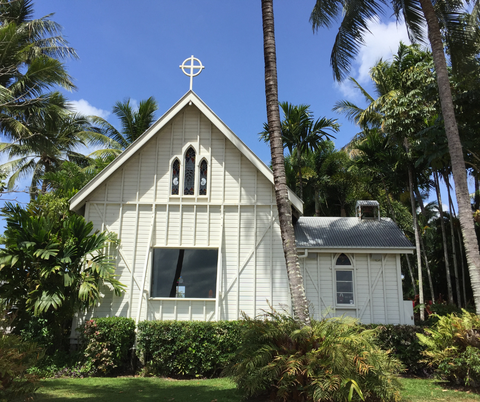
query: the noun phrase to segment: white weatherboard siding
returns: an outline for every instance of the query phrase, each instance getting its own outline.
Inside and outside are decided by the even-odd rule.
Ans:
[[[85,201],[85,218],[92,221],[96,229],[117,232],[121,244],[117,258],[117,273],[121,282],[127,285],[127,292],[119,298],[106,290],[106,298],[91,314],[97,316],[110,316],[121,315],[139,319],[194,320],[239,319],[243,311],[250,316],[257,315],[271,303],[278,308],[286,307],[290,311],[290,298],[272,182],[259,171],[215,125],[211,123],[195,105],[187,105],[169,123],[164,126],[87,197]],[[219,250],[217,293],[214,299],[154,299],[149,297],[152,260],[151,247],[194,248],[211,248]],[[170,196],[171,165],[176,156],[183,163],[183,155],[190,145],[196,150],[196,164],[204,158],[209,163],[207,196]],[[141,291],[143,283],[145,291]]]
[[[317,319],[328,317],[345,315],[358,318],[363,323],[374,323],[393,324],[404,323],[404,315],[402,297],[402,287],[400,269],[400,254],[381,254],[361,253],[349,254],[346,249],[345,253],[352,262],[355,304],[351,306],[336,305],[335,264],[336,257],[341,253],[311,253],[301,261],[306,292],[311,308],[311,314]],[[337,269],[350,269],[347,265]]]

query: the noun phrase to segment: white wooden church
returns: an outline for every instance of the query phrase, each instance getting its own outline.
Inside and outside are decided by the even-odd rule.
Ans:
[[[118,297],[106,289],[103,301],[89,316],[127,316],[137,320],[237,320],[243,312],[252,317],[267,309],[269,303],[278,308],[292,309],[276,208],[272,172],[215,114],[191,89],[135,142],[71,199],[71,209],[93,222],[96,228],[116,233],[121,241],[116,262],[119,280],[128,287],[126,293]],[[347,315],[358,317],[363,323],[411,323],[411,302],[403,302],[400,257],[401,253],[412,253],[413,247],[394,223],[387,219],[373,217],[333,218],[302,218],[303,202],[290,190],[289,198],[296,217],[300,217],[295,224],[298,251],[308,300],[314,317]]]

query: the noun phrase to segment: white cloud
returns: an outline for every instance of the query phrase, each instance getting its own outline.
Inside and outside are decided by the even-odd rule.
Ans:
[[[93,106],[87,101],[83,99],[76,101],[69,101],[69,105],[72,110],[86,116],[94,115],[102,118],[107,119],[110,114],[110,112],[97,108]]]
[[[391,59],[393,54],[397,52],[400,41],[408,45],[411,43],[408,37],[406,28],[404,22],[393,22],[384,23],[376,19],[371,19],[368,24],[370,32],[366,34],[364,38],[366,45],[361,47],[358,57],[355,63],[358,67],[358,74],[354,74],[358,77],[358,81],[364,83],[369,81],[369,71],[372,66],[381,59],[386,60]]]

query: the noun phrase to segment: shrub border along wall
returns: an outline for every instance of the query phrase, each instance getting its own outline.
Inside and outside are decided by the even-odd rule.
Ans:
[[[209,377],[218,376],[231,361],[240,344],[242,321],[220,321],[216,322],[184,321],[143,321],[138,324],[137,337],[137,355],[150,373],[159,375],[189,377]]]
[[[137,336],[136,353],[147,372],[152,374],[176,377],[214,377],[220,375],[232,360],[241,343],[244,321],[220,321],[216,322],[184,321],[143,321],[137,325]],[[416,333],[424,333],[424,327],[407,325],[381,325],[375,324],[365,325],[359,324],[366,329],[377,329],[377,342],[382,349],[388,350],[404,364],[407,374],[425,376],[431,373],[426,364],[419,361],[424,358],[421,353],[425,349],[418,340]],[[112,359],[117,372],[128,368],[131,357],[130,353],[134,346],[135,326],[133,319],[119,317],[94,318],[99,331],[89,331],[94,337],[93,346],[108,346],[109,353],[104,356],[103,363]],[[110,374],[114,367],[110,366],[107,371],[99,370],[98,374]],[[83,342],[84,348],[90,341],[84,337]],[[96,362],[97,367],[103,362]]]

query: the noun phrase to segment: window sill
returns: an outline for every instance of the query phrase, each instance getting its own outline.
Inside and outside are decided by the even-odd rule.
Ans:
[[[164,297],[149,297],[148,300],[151,301],[199,301],[203,302],[208,301],[215,302],[217,298],[184,298]]]
[[[344,305],[336,305],[335,309],[353,309],[351,310],[358,308],[354,305],[346,304]]]

